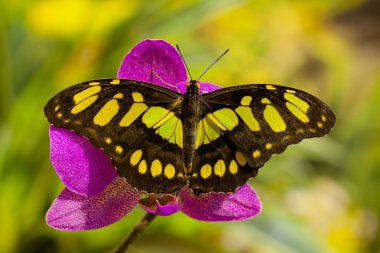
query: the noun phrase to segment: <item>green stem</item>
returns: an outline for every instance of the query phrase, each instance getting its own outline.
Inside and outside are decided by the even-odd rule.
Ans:
[[[156,216],[156,215],[150,213],[146,213],[146,214],[143,218],[134,228],[128,236],[124,239],[122,243],[115,248],[112,252],[113,253],[125,253],[129,247],[139,235],[141,235]]]

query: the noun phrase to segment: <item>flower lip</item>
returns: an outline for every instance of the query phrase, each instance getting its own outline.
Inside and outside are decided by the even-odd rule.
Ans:
[[[154,204],[159,203],[160,205],[173,204],[175,203],[177,196],[169,194],[161,194],[149,193],[145,198],[141,198],[140,201],[140,203],[144,204],[149,206]]]
[[[157,194],[151,193],[145,198],[141,198],[139,201],[141,207],[148,212],[149,212],[156,215],[165,216],[170,215],[182,209],[183,203],[182,197],[178,197],[170,194]]]

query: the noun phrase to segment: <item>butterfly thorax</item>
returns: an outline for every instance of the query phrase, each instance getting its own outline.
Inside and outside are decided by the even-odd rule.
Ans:
[[[191,80],[184,95],[184,98],[182,110],[182,120],[184,129],[183,130],[184,137],[183,140],[183,155],[185,167],[188,174],[191,172],[191,168],[195,149],[195,144],[198,124],[200,116],[199,109],[199,98],[200,98],[198,85],[195,80]]]

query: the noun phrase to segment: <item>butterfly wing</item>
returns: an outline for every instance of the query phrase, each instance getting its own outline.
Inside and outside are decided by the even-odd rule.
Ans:
[[[201,118],[198,128],[196,148],[193,164],[193,175],[189,186],[202,192],[217,191],[229,192],[235,189],[257,174],[257,170],[274,154],[282,153],[288,146],[299,142],[303,139],[322,136],[331,131],[335,121],[335,116],[328,106],[317,98],[303,91],[287,87],[274,85],[244,85],[218,90],[201,96]]]
[[[169,193],[180,189],[185,185],[183,160],[182,155],[182,139],[183,131],[181,119],[182,95],[158,86],[146,83],[123,79],[99,79],[78,84],[64,90],[53,97],[45,107],[45,114],[51,124],[55,126],[72,130],[88,138],[94,146],[102,148],[107,156],[110,157],[119,174],[127,179],[130,184],[141,191],[160,193]]]

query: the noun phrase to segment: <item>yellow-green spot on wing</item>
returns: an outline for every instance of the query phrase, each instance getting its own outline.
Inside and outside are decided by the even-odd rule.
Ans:
[[[175,173],[175,169],[173,165],[171,164],[167,164],[165,167],[164,171],[164,175],[169,179],[172,179],[174,177]]]
[[[96,95],[89,97],[83,100],[73,107],[71,111],[72,114],[76,114],[86,109],[87,108],[97,100],[98,96],[99,95]]]
[[[206,179],[211,176],[212,170],[212,168],[210,164],[206,164],[202,166],[200,170],[200,176],[204,179]]]
[[[286,125],[284,121],[278,111],[271,105],[267,105],[265,109],[264,110],[264,118],[274,132],[278,132],[285,131],[286,127]]]
[[[120,79],[115,79],[111,81],[110,84],[116,84],[114,85],[120,84]]]
[[[205,133],[203,124],[203,120],[200,120],[198,124],[197,131],[197,133],[195,145],[196,150],[200,145],[205,144],[207,144],[203,142],[207,140],[207,138],[205,138]]]
[[[209,140],[210,141],[217,139],[221,134],[220,133],[220,129],[209,117],[205,117],[203,121],[204,130],[205,134]]]
[[[168,120],[165,123],[155,131],[158,134],[163,138],[174,144],[176,144],[180,147],[182,148],[183,144],[183,134],[182,123],[179,118],[175,117],[177,116],[173,116]]]
[[[175,133],[176,137],[176,143],[178,146],[182,148],[183,146],[183,129],[182,122],[179,120],[178,119]]]
[[[130,109],[129,110],[122,119],[119,124],[120,126],[125,127],[129,126],[132,123],[144,112],[148,109],[148,106],[143,103],[133,103]]]
[[[224,108],[219,110],[218,110],[213,113],[214,115],[217,119],[223,126],[229,130],[231,130],[238,125],[238,118],[235,112],[232,110],[228,108]]]
[[[219,160],[215,163],[214,167],[214,171],[215,175],[220,176],[218,177],[223,177],[224,174],[226,170],[226,166],[223,160]]]
[[[226,131],[227,130],[223,124],[211,113],[210,113],[208,114],[207,114],[205,118],[207,118],[209,121],[214,123],[214,125],[215,125],[222,130]]]
[[[247,161],[246,160],[246,159],[243,154],[239,151],[238,150],[235,154],[235,157],[237,161],[240,166],[245,166]]]
[[[252,154],[253,158],[258,158],[261,154],[262,153],[258,150],[255,150],[255,152],[254,150]]]
[[[288,93],[285,93],[284,96],[285,99],[296,106],[304,112],[306,113],[309,107],[309,104],[305,101],[296,96],[296,95]]]
[[[147,164],[145,160],[143,160],[139,163],[138,168],[138,172],[141,174],[145,174],[147,170]]]
[[[162,166],[161,162],[157,159],[156,159],[152,162],[151,167],[151,173],[153,177],[157,177],[157,176],[161,175],[162,171]]]
[[[132,99],[133,97],[134,102],[143,102],[143,95],[141,93],[137,92],[133,92],[132,95]]]
[[[122,93],[118,93],[114,95],[113,98],[120,99],[122,99],[124,95]]]
[[[144,114],[142,118],[142,122],[149,128],[153,127],[154,125],[170,113],[170,111],[162,107],[156,106],[152,106],[154,107],[150,107]]]
[[[307,115],[299,108],[293,104],[288,102],[286,102],[286,106],[290,112],[300,120],[305,123],[308,123],[309,121],[309,119]]]
[[[130,158],[130,164],[134,166],[138,164],[141,158],[143,153],[142,150],[138,149],[140,150],[136,150],[132,155]]]
[[[236,111],[236,112],[244,122],[249,128],[250,130],[254,131],[258,131],[260,130],[260,126],[259,123],[254,116],[250,107],[244,106],[240,106],[234,110]]]
[[[169,140],[170,143],[177,144],[181,149],[183,146],[183,129],[182,122],[176,117],[175,116],[176,121],[175,130],[171,136]]]
[[[154,124],[153,128],[158,128],[173,117],[174,116],[174,112],[168,111],[168,113],[161,119],[155,124]]]
[[[178,118],[176,117],[171,117],[170,119],[166,121],[163,125],[156,130],[156,133],[160,135],[163,138],[169,140],[174,134],[177,123]]]
[[[297,92],[295,90],[291,90],[287,89],[286,92],[289,93],[293,93],[293,94]]]
[[[101,87],[99,86],[93,86],[91,87],[86,89],[80,92],[79,92],[73,96],[73,100],[75,101],[75,104],[77,104],[83,100],[90,97],[90,96],[94,95],[100,91],[101,89]]]
[[[112,119],[118,112],[119,111],[119,107],[118,103],[116,99],[112,99],[105,104],[95,116],[93,120],[94,123],[100,126],[104,126],[109,123]]]
[[[249,106],[252,100],[252,97],[250,96],[244,96],[241,101],[241,105],[248,106]]]
[[[115,152],[119,154],[121,154],[123,152],[123,148],[119,145],[115,146]]]
[[[267,98],[263,98],[261,101],[261,103],[266,104],[271,104],[270,100]]]
[[[231,160],[229,167],[229,172],[232,174],[236,174],[238,171],[238,166],[235,160]]]

